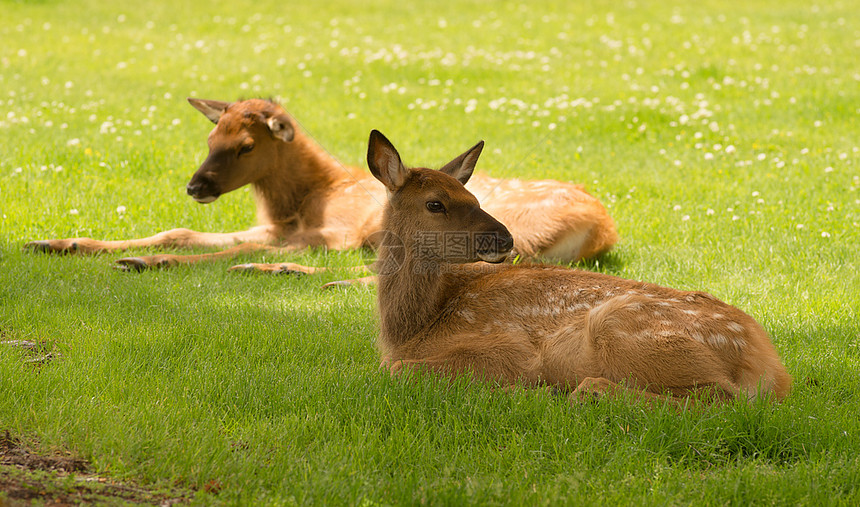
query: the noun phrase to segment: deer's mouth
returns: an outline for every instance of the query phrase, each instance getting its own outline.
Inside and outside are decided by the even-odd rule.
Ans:
[[[203,204],[205,204],[213,202],[218,199],[218,195],[209,195],[207,196],[192,196],[193,199],[197,202]]]
[[[495,264],[503,262],[507,257],[509,252],[478,252],[478,256],[482,261]]]

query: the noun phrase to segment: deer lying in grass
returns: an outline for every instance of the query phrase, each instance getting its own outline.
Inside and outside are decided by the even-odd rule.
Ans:
[[[379,344],[383,357],[382,364],[394,373],[409,368],[429,369],[453,377],[470,371],[479,379],[504,385],[552,386],[564,390],[573,389],[572,398],[630,393],[633,397],[650,401],[666,399],[680,404],[681,399],[663,395],[687,396],[703,389],[717,398],[771,396],[779,400],[788,394],[792,382],[764,329],[751,316],[705,293],[683,291],[606,275],[554,266],[499,264],[516,243],[506,227],[481,208],[477,199],[464,187],[477,161],[477,152],[454,160],[440,170],[406,168],[392,144],[378,131],[371,132],[367,158],[371,172],[387,188],[389,199],[382,218],[382,229],[387,232],[379,249],[378,309],[381,321]]]
[[[208,136],[209,154],[187,185],[187,193],[199,203],[211,203],[224,194],[251,183],[255,192],[259,225],[246,231],[227,233],[196,232],[188,229],[174,229],[141,239],[110,241],[76,238],[30,242],[27,248],[48,252],[86,253],[123,250],[135,247],[233,247],[221,252],[193,255],[170,254],[132,257],[117,260],[121,265],[137,269],[194,262],[261,249],[289,251],[315,246],[331,249],[345,249],[375,246],[385,194],[382,185],[364,171],[342,166],[302,131],[282,107],[270,101],[255,99],[232,103],[189,98],[189,103],[217,125]],[[617,239],[614,223],[601,203],[577,185],[555,181],[506,180],[476,175],[469,188],[481,197],[486,208],[506,221],[514,235],[517,252],[524,258],[541,257],[563,262],[571,262],[596,256],[610,249]],[[302,267],[292,264],[252,264],[243,267],[267,271],[302,271]],[[481,152],[482,142],[462,155],[470,158]]]

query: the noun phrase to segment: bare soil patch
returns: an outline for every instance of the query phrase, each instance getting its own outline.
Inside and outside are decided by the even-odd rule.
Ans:
[[[88,504],[111,505],[158,505],[165,506],[187,502],[193,496],[193,492],[151,490],[126,483],[119,482],[91,473],[89,463],[67,451],[57,451],[47,454],[34,453],[8,431],[0,432],[0,507],[31,505],[59,506]]]

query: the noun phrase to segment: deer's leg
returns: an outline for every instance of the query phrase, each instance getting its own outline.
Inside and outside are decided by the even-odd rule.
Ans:
[[[326,283],[321,288],[325,290],[337,287],[350,287],[371,286],[377,284],[377,276],[375,275],[363,277],[343,280]],[[364,266],[351,268],[356,271],[366,269]]]
[[[599,400],[604,397],[626,396],[630,400],[651,405],[659,405],[670,404],[678,407],[695,406],[704,401],[728,401],[736,398],[736,393],[725,387],[717,384],[688,386],[680,388],[667,389],[665,394],[661,394],[615,382],[601,377],[588,377],[583,379],[574,391],[570,393],[568,399],[573,403],[579,403]],[[696,398],[689,398],[692,393],[702,394]]]
[[[121,258],[116,261],[120,269],[140,271],[151,268],[164,268],[184,264],[189,264],[225,258],[231,258],[243,254],[261,251],[281,251],[285,249],[257,243],[242,243],[226,250],[210,253],[187,255],[165,254]],[[294,272],[305,272],[298,268],[309,269],[298,265],[293,265],[297,267]]]
[[[668,399],[662,395],[685,398],[697,393],[716,399],[731,399],[738,395],[740,388],[731,380],[729,370],[719,354],[703,343],[687,336],[685,328],[669,329],[660,321],[670,309],[659,305],[644,297],[632,296],[617,296],[595,307],[589,312],[585,327],[584,346],[582,350],[583,362],[588,365],[589,377],[579,383],[572,396],[578,399],[595,395],[616,395],[625,390],[636,398],[648,401]]]
[[[293,245],[279,251],[287,252],[297,250],[297,245],[314,246],[324,246],[329,249],[334,250],[346,248],[359,248],[362,244],[343,240],[349,234],[343,229],[324,229],[306,231],[287,238],[286,243]],[[267,273],[271,274],[298,273],[307,274],[318,273],[330,270],[330,268],[304,266],[292,263],[247,263],[230,267],[232,271]],[[323,289],[339,286],[367,285],[375,283],[375,277],[360,278],[333,282],[323,285]],[[356,274],[368,271],[366,267],[361,266],[344,268]]]
[[[531,370],[530,365],[535,354],[529,343],[515,337],[503,336],[478,337],[470,336],[450,344],[431,356],[418,359],[392,359],[389,355],[382,359],[381,368],[388,368],[391,374],[398,374],[408,370],[426,370],[454,378],[471,372],[479,379],[504,385],[513,385],[519,381],[529,384],[537,384],[538,380]]]
[[[123,251],[132,248],[160,247],[173,248],[216,247],[227,247],[241,243],[249,242],[258,243],[271,243],[275,239],[273,226],[259,226],[245,231],[226,233],[211,233],[199,232],[183,228],[169,230],[148,237],[128,240],[109,240],[105,241],[88,238],[76,238],[35,241],[24,244],[24,249],[35,252],[67,254],[93,254],[103,252]]]

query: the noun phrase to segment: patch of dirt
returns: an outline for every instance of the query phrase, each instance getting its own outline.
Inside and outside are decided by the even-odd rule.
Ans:
[[[64,506],[93,504],[104,505],[153,505],[166,506],[188,502],[194,493],[159,490],[150,490],[126,483],[122,483],[91,473],[89,465],[86,461],[67,452],[55,452],[48,454],[33,453],[7,430],[0,434],[0,507],[15,507],[29,505]]]

